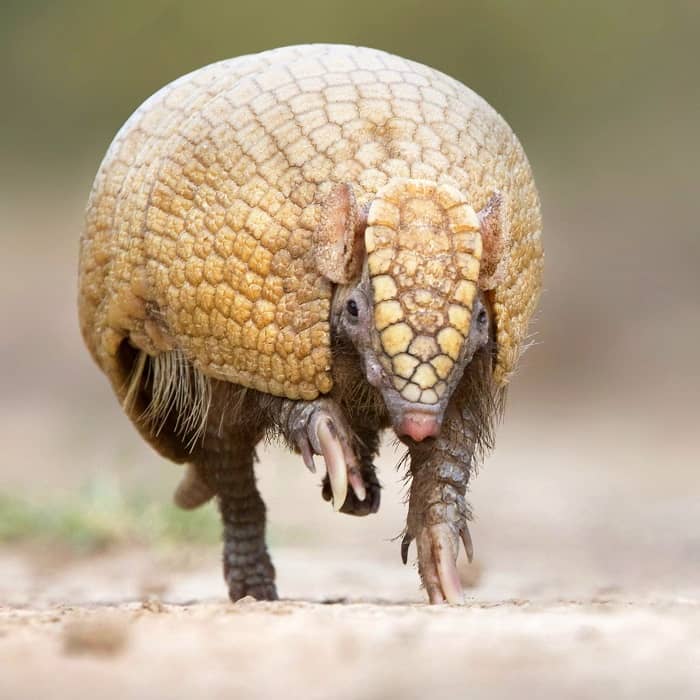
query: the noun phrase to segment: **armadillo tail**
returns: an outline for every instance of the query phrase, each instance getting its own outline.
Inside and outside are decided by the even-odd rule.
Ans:
[[[207,503],[216,494],[204,481],[200,476],[195,466],[189,463],[186,467],[186,472],[176,489],[173,498],[176,505],[185,510],[193,510]]]

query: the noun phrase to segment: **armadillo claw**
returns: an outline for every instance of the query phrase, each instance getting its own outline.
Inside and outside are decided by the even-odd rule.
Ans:
[[[359,501],[365,501],[367,494],[363,478],[359,470],[355,465],[348,468],[348,481],[355,495]]]
[[[338,438],[338,434],[334,424],[331,419],[324,416],[315,422],[315,436],[317,443],[324,458],[333,496],[333,506],[336,511],[340,510],[347,496],[348,478],[348,468],[343,451],[343,446]]]
[[[311,472],[315,474],[314,455],[321,455],[325,463],[327,475],[324,481],[324,497],[328,500],[332,499],[335,511],[341,510],[348,499],[348,484],[354,495],[353,501],[364,502],[367,498],[367,489],[353,446],[353,438],[342,413],[332,402],[322,400],[299,408],[298,412],[291,417],[291,439],[301,454],[305,464]],[[374,499],[365,507],[368,511],[376,500],[378,505],[378,499]],[[329,493],[326,497],[325,482],[329,485]]]
[[[316,468],[313,459],[313,452],[310,444],[308,438],[304,436],[299,438],[297,441],[297,445],[301,453],[305,465],[311,473],[316,473]]]
[[[366,500],[367,494],[364,479],[352,446],[352,440],[341,419],[334,419],[323,410],[317,412],[312,416],[310,424],[312,437],[312,445],[318,452],[323,455],[333,497],[334,510],[339,511],[346,502],[349,483],[357,501],[362,502]]]
[[[460,535],[464,546],[468,561],[471,564],[473,560],[474,550],[470,532],[466,523],[466,521],[460,531]]]
[[[364,464],[358,472],[353,468],[348,469],[348,480],[353,488],[348,493],[345,501],[340,510],[343,513],[361,517],[377,512],[379,508],[381,499],[381,488],[375,472],[374,466],[370,464]],[[327,501],[331,501],[333,496],[329,478],[327,474],[322,483],[322,497]]]
[[[408,560],[408,554],[409,550],[413,537],[406,532],[402,540],[401,547],[401,556],[403,564],[406,565]]]
[[[419,533],[416,539],[417,543],[419,572],[431,604],[443,603],[458,604],[463,603],[463,592],[456,565],[458,550],[458,545],[461,535],[454,527],[446,523],[437,523],[423,528]]]

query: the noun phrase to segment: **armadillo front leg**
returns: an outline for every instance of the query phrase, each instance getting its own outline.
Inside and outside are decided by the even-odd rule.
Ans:
[[[256,440],[249,437],[223,441],[219,450],[209,442],[198,461],[198,466],[206,481],[217,494],[223,525],[224,546],[223,557],[224,576],[229,588],[229,596],[233,602],[249,594],[259,600],[276,600],[275,571],[268,553],[265,540],[266,508],[257,487],[254,470]]]
[[[456,566],[460,540],[464,545],[470,560],[472,556],[472,546],[468,528],[470,513],[465,497],[474,450],[474,440],[468,425],[463,422],[458,413],[446,417],[441,433],[432,444],[428,442],[415,443],[410,448],[412,482],[410,494],[406,533],[402,545],[402,559],[406,562],[410,543],[415,538],[417,546],[419,573],[431,603],[462,603],[462,589]]]

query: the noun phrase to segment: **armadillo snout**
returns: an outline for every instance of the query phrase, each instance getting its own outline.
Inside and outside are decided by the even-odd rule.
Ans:
[[[417,410],[412,410],[404,413],[396,432],[400,436],[407,436],[418,442],[422,441],[429,437],[434,437],[439,434],[441,421],[436,413]]]

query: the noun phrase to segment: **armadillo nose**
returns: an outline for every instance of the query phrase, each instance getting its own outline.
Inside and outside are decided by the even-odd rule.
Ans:
[[[440,427],[440,423],[437,416],[433,414],[420,411],[408,411],[404,414],[399,426],[398,431],[399,435],[404,435],[409,437],[418,442],[423,440],[428,437],[433,437],[438,435]]]

